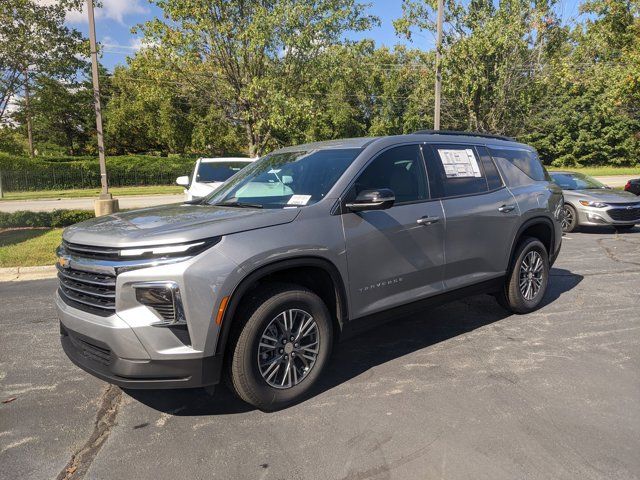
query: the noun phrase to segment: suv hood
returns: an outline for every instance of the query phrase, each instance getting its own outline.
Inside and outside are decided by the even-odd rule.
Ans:
[[[586,189],[582,190],[563,190],[564,197],[571,197],[591,201],[597,201],[607,203],[634,203],[638,202],[638,197],[629,192],[606,189]]]
[[[160,207],[117,213],[83,222],[69,227],[63,232],[63,239],[71,243],[87,245],[111,247],[130,247],[178,243],[225,235],[292,222],[299,213],[299,209],[260,209],[183,204],[173,204]]]

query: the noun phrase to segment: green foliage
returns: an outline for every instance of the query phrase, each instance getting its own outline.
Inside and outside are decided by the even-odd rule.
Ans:
[[[158,59],[162,60],[170,72],[175,72],[174,82],[183,83],[182,93],[207,105],[213,105],[230,124],[239,126],[243,132],[249,155],[259,155],[278,145],[277,133],[305,121],[304,115],[309,115],[313,101],[307,98],[307,85],[314,80],[314,65],[324,50],[342,43],[345,32],[366,30],[376,19],[366,14],[366,5],[353,0],[280,0],[272,3],[259,0],[236,1],[218,0],[153,0],[164,12],[164,20],[158,18],[145,24],[142,29],[150,43],[157,45],[153,50]]]
[[[82,37],[78,31],[67,27],[64,23],[66,12],[70,9],[78,9],[82,0],[56,0],[41,2],[29,0],[3,0],[0,4],[0,121],[5,120],[8,104],[13,96],[21,94],[25,85],[29,84],[34,77],[41,75],[57,78],[70,78],[86,64],[75,55],[87,52]]]
[[[48,190],[80,188],[94,188],[100,186],[98,158],[92,157],[47,157],[32,159],[25,157],[19,157],[0,153],[0,169],[3,179],[3,188],[8,191]],[[167,185],[173,184],[178,176],[187,175],[193,170],[194,158],[176,156],[162,157],[143,155],[129,155],[123,156],[107,157],[107,167],[110,186]]]
[[[368,5],[356,0],[153,0],[164,16],[137,28],[145,35],[144,47],[114,72],[101,78],[108,167],[111,185],[141,185],[173,182],[173,177],[190,172],[194,155],[263,154],[285,145],[344,137],[402,134],[433,125],[435,52],[400,46],[377,48],[372,40],[346,41],[349,32],[365,30],[378,21],[367,13]],[[559,166],[640,165],[640,5],[637,0],[584,0],[580,7],[582,15],[565,25],[560,18],[561,4],[554,0],[475,0],[471,2],[447,0],[444,30],[442,128],[505,134],[535,145],[545,163]],[[19,135],[26,118],[23,108],[14,116],[20,127],[0,130],[0,151],[10,152],[14,157],[0,156],[0,169],[27,172],[22,188],[54,188],[98,186],[90,89],[86,82],[58,81],[71,64],[54,73],[31,76],[33,94],[31,109],[39,158],[32,163],[20,156],[25,150],[25,139]],[[425,32],[435,33],[435,0],[402,0],[403,14],[394,24],[398,34],[423,45]],[[33,15],[25,0],[9,0],[1,5],[13,5],[25,19]],[[77,47],[81,43],[75,32],[59,30],[60,35]],[[61,13],[55,9],[48,28],[60,27]],[[164,158],[133,154],[157,152]],[[0,67],[4,48],[0,28]],[[72,159],[61,153],[83,154]],[[57,5],[56,0],[37,4]]]
[[[49,212],[18,211],[9,213],[7,212],[0,212],[0,228],[40,227],[48,227],[57,228],[64,227],[90,219],[95,217],[94,212],[83,210],[61,210],[63,209]]]

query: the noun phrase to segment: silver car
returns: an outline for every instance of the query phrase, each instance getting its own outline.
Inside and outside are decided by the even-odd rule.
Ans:
[[[549,173],[554,181],[562,188],[565,201],[562,227],[564,232],[572,232],[580,226],[601,226],[606,225],[615,227],[618,231],[624,231],[632,229],[634,225],[640,223],[640,201],[638,197],[628,192],[614,190],[595,179],[581,173],[565,171],[553,171]]]
[[[243,169],[201,201],[118,213],[66,228],[58,255],[59,288],[56,297],[63,348],[73,362],[99,378],[127,388],[175,388],[214,385],[225,375],[237,396],[264,410],[277,409],[304,398],[326,367],[335,339],[341,340],[384,319],[420,312],[444,301],[480,293],[493,293],[510,312],[527,313],[540,307],[561,245],[562,190],[549,177],[532,148],[507,138],[475,134],[418,132],[412,135],[338,140],[290,147],[270,153]]]

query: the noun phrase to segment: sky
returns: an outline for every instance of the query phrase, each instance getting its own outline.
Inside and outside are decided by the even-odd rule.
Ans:
[[[107,69],[112,70],[115,65],[125,63],[127,55],[132,55],[141,47],[141,37],[131,33],[131,29],[137,25],[153,18],[162,16],[162,11],[153,5],[149,4],[147,0],[103,0],[103,8],[96,9],[96,28],[98,40],[103,45],[103,56],[101,61]],[[401,0],[367,0],[371,4],[370,13],[380,18],[381,24],[369,31],[356,34],[349,36],[354,39],[369,38],[375,40],[377,46],[385,46],[392,47],[399,43],[407,44],[407,41],[396,36],[394,30],[392,21],[402,15]],[[82,12],[71,12],[67,18],[67,23],[88,36],[88,30],[86,10]],[[563,20],[567,21],[577,14],[579,0],[559,0],[558,10]],[[430,32],[416,33],[413,39],[412,46],[423,49],[432,49],[435,40]]]

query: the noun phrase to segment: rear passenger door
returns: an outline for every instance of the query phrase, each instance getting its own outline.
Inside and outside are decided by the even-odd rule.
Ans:
[[[444,283],[447,290],[463,287],[503,275],[507,268],[511,246],[518,224],[519,210],[515,199],[504,185],[497,169],[485,146],[453,144],[432,144],[425,149],[432,196],[441,198],[445,219],[445,254]]]

